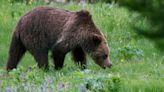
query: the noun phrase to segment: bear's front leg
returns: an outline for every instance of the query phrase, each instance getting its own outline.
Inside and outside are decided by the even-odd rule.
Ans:
[[[75,62],[75,63],[80,64],[80,65],[82,69],[86,69],[87,68],[86,57],[85,53],[81,47],[77,47],[73,49],[72,52],[72,56]]]
[[[60,69],[63,67],[64,61],[65,56],[68,51],[68,48],[64,47],[64,45],[59,44],[55,44],[57,45],[53,46],[52,51],[52,56],[54,60],[55,69],[59,70]]]
[[[54,51],[53,54],[53,56],[55,68],[56,69],[58,70],[62,68],[64,63],[65,54],[59,51]]]
[[[41,51],[33,51],[32,54],[33,55],[35,59],[38,64],[38,67],[44,69],[44,70],[48,70],[48,51],[44,51],[40,50]]]

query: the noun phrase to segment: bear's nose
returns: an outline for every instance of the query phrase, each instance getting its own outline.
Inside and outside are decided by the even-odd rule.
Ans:
[[[112,63],[110,63],[106,66],[109,68],[113,67],[112,66]]]
[[[111,68],[112,66],[112,64],[110,63],[108,64],[103,66],[103,70],[104,69],[108,68],[106,67]]]
[[[108,67],[110,67],[108,68],[112,67],[112,63],[110,63]]]

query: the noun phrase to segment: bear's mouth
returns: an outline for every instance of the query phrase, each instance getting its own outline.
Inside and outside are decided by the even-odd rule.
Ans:
[[[101,62],[95,61],[95,63],[99,65],[102,69],[106,69],[107,67],[110,68],[111,68],[112,64],[111,63],[107,63],[103,64],[105,63],[101,64],[99,63]]]
[[[104,69],[106,69],[106,67],[101,67]]]
[[[102,65],[101,67],[104,69],[108,68],[106,67],[111,68],[112,66],[112,64],[107,64],[109,65]]]
[[[106,69],[106,66],[105,65],[101,65],[100,66],[102,69]]]

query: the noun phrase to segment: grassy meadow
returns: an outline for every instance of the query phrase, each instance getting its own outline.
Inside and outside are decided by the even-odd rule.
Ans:
[[[153,42],[137,34],[133,27],[134,25],[144,29],[150,28],[149,22],[145,17],[141,17],[139,13],[135,12],[129,10],[124,7],[120,7],[116,4],[107,4],[103,3],[91,4],[85,4],[83,5],[74,3],[62,4],[56,4],[52,3],[48,5],[41,2],[34,2],[28,5],[24,3],[15,3],[11,4],[4,0],[0,1],[0,92],[164,92],[164,59],[163,52],[157,49]],[[95,23],[98,27],[105,35],[107,39],[108,43],[110,47],[110,58],[113,64],[113,67],[109,69],[102,69],[94,63],[90,57],[87,58],[88,64],[88,69],[84,70],[80,70],[79,66],[75,65],[72,60],[70,54],[67,55],[65,59],[64,68],[60,70],[54,70],[51,57],[51,52],[49,53],[49,57],[50,71],[45,72],[40,69],[38,69],[35,61],[33,57],[27,52],[19,64],[18,68],[8,73],[6,72],[5,68],[8,55],[8,51],[12,35],[12,31],[20,17],[32,9],[38,6],[47,6],[60,8],[69,10],[73,11],[77,11],[81,9],[87,9],[92,15],[93,19]]]

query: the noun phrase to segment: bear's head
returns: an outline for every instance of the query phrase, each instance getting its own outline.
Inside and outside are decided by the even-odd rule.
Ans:
[[[112,65],[109,58],[109,47],[106,39],[103,33],[97,28],[92,19],[92,15],[86,10],[82,10],[78,12],[77,13],[77,20],[79,20],[75,23],[80,25],[78,27],[80,35],[79,37],[82,36],[83,41],[82,46],[85,51],[88,52],[96,64],[97,64],[101,67],[105,69],[107,67],[111,67]]]
[[[91,49],[90,54],[95,63],[99,65],[101,67],[105,69],[107,66],[109,69],[112,65],[111,61],[110,63],[109,54],[109,47],[107,42],[103,34],[100,35],[99,33],[99,35],[95,34],[94,35],[93,34],[91,38],[92,42],[89,44],[92,44],[92,48]]]

